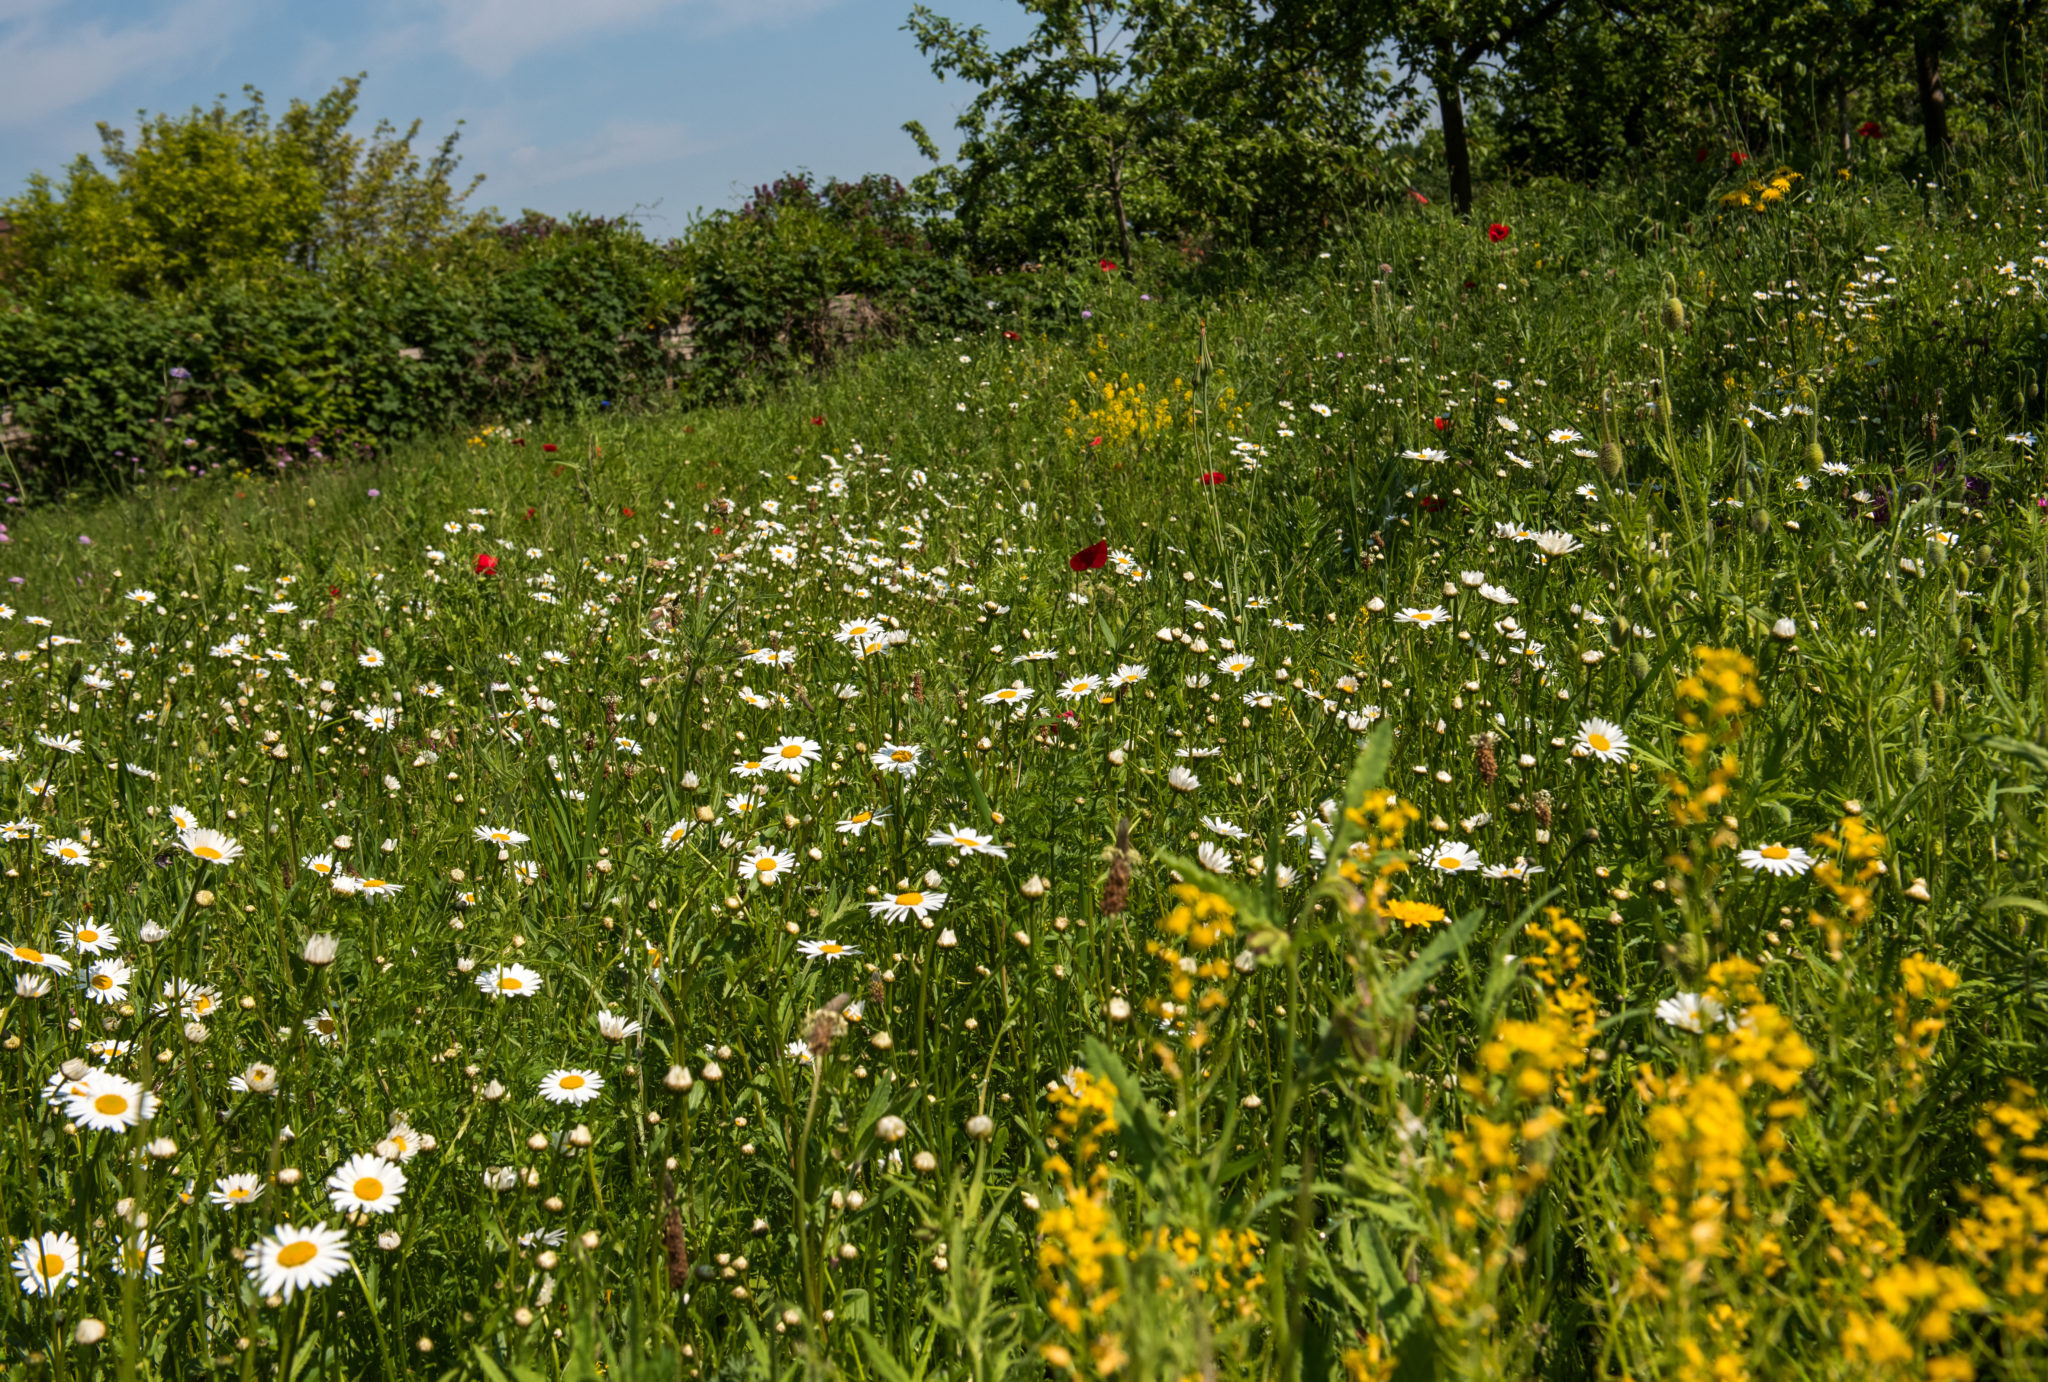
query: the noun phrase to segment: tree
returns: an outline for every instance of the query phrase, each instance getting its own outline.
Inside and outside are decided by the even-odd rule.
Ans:
[[[143,116],[132,147],[123,131],[101,123],[99,161],[81,154],[57,181],[37,172],[22,195],[0,206],[0,215],[13,222],[23,276],[103,282],[134,291],[176,291],[218,272],[259,272],[288,264],[316,270],[340,255],[384,255],[409,251],[482,223],[487,217],[462,210],[478,179],[457,190],[453,132],[424,161],[411,150],[418,123],[402,134],[383,122],[367,138],[349,134],[362,76],[343,80],[313,104],[295,100],[280,120],[272,121],[260,92],[246,87],[247,106],[231,111],[223,100],[180,116]]]
[[[1365,62],[1333,63],[1325,51],[1270,23],[1266,7],[1247,0],[1020,0],[1037,22],[1023,44],[996,51],[982,29],[964,27],[919,5],[907,25],[940,78],[957,77],[981,88],[959,120],[960,164],[940,166],[918,184],[934,205],[953,213],[956,232],[976,258],[1000,262],[1076,251],[1107,251],[1129,265],[1138,242],[1146,238],[1268,243],[1297,235],[1384,192],[1391,181],[1371,117],[1373,76]],[[921,126],[906,128],[936,163],[939,152]]]

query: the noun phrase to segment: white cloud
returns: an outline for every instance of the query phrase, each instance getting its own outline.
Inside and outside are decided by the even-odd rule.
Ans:
[[[441,0],[441,41],[445,49],[465,65],[490,76],[504,76],[524,60],[644,28],[662,16],[677,15],[694,19],[703,27],[722,31],[765,24],[785,23],[827,7],[837,0]],[[0,0],[4,3],[30,3],[34,0]]]
[[[17,130],[49,125],[52,116],[96,99],[111,90],[134,85],[138,78],[177,65],[189,66],[195,56],[219,52],[255,11],[248,0],[182,0],[137,23],[112,26],[103,21],[81,24],[63,19],[60,6],[37,0],[0,0],[0,92],[0,129]]]
[[[702,151],[706,146],[684,124],[675,121],[614,119],[594,133],[570,142],[548,146],[525,144],[510,148],[497,163],[489,186],[515,192],[623,170],[653,168]]]

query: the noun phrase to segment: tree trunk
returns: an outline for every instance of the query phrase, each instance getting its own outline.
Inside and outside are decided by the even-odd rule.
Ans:
[[[1913,54],[1926,151],[1931,162],[1944,162],[1951,146],[1946,105],[1947,98],[1940,67],[1946,36],[1946,19],[1937,17],[1915,31]]]
[[[1461,93],[1447,44],[1438,43],[1439,67],[1433,78],[1438,96],[1453,201],[1457,214],[1462,218],[1470,216],[1472,199],[1470,154]]]

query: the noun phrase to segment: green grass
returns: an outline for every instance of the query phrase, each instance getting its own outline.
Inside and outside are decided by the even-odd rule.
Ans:
[[[286,483],[225,475],[12,523],[0,782],[41,834],[6,845],[7,939],[86,963],[60,936],[90,916],[133,967],[126,1003],[94,1003],[72,976],[0,1009],[7,1234],[74,1234],[85,1270],[54,1293],[7,1292],[6,1349],[34,1375],[786,1376],[1388,1376],[1699,1376],[1720,1356],[1767,1376],[1920,1376],[1932,1356],[2015,1377],[2040,1367],[2039,1290],[2004,1265],[2043,1259],[2039,1220],[2006,1242],[1969,1229],[1997,1165],[2040,1132],[1987,1149],[1981,1110],[2042,1075],[2041,731],[2048,691],[2039,443],[2043,323],[2038,192],[1994,182],[1956,201],[1829,182],[1764,215],[1718,218],[1708,191],[1659,212],[1553,190],[1513,207],[1506,242],[1440,219],[1373,222],[1272,282],[1202,298],[1104,275],[1083,341],[991,336],[881,354],[753,407],[521,422]],[[155,1119],[133,1133],[91,1131],[42,1097],[45,1083],[98,1039],[126,1043],[104,1066],[155,1091]],[[274,1303],[240,1261],[277,1224],[344,1229],[356,1271]],[[415,1133],[396,1212],[350,1223],[324,1182],[403,1120]],[[1679,714],[1702,647],[1747,653],[1758,694],[1689,754]],[[1716,996],[1748,1026],[1699,1037],[1655,1015],[1679,991]],[[240,842],[233,865],[206,865],[177,845],[173,806]],[[785,735],[822,746],[799,780],[733,773]],[[1737,851],[1782,842],[1839,868],[1780,878],[1739,865]],[[164,1260],[146,1283],[110,1270],[141,1212]],[[1456,842],[1522,878],[1449,877],[1418,852]],[[881,920],[866,904],[899,891],[946,895],[930,922]],[[569,1108],[537,1093],[555,1069],[600,1073],[601,1095]],[[858,659],[834,634],[870,617],[908,637]],[[491,999],[477,977],[516,962],[540,977],[533,996]],[[303,861],[319,853],[396,896],[342,895]],[[1626,734],[1624,762],[1570,751],[1595,717]],[[1666,781],[1706,788],[1723,747],[1718,800],[1681,820]],[[245,1172],[264,1187],[252,1206],[209,1204],[215,1179]],[[1065,682],[1138,664],[1144,678],[1065,701]],[[1002,858],[926,844],[959,826],[1001,843]],[[772,887],[739,876],[756,845],[790,860]],[[174,980],[218,993],[202,1018],[161,1000]],[[918,746],[915,777],[874,766],[884,744]],[[1514,530],[1569,532],[1577,549],[1547,556]],[[275,1094],[229,1090],[256,1062],[275,1068]],[[1117,559],[1077,573],[1067,559],[1103,539]],[[83,868],[41,852],[57,838],[88,842]],[[300,958],[318,933],[341,938],[331,967]],[[1442,921],[1403,926],[1400,902],[1440,906]],[[1019,710],[982,699],[1017,681],[1034,692]],[[1912,954],[1961,976],[1911,980]],[[600,1010],[640,1025],[610,1041]]]

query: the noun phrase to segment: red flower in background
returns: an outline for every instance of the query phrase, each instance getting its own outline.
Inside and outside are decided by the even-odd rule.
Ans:
[[[1107,564],[1109,547],[1107,540],[1103,539],[1074,553],[1069,559],[1068,564],[1071,570],[1078,572],[1103,568]]]
[[[1200,479],[1202,484],[1206,486],[1224,485],[1228,483],[1228,476],[1222,471],[1211,471],[1201,475]]]
[[[1883,129],[1877,122],[1865,120],[1857,127],[1856,132],[1858,136],[1867,139],[1881,139],[1885,137]]]
[[[526,519],[531,520],[536,516],[536,509],[532,507],[528,507],[526,510]]]
[[[1490,242],[1498,243],[1509,238],[1512,233],[1511,226],[1499,223],[1491,223],[1487,229],[1487,237]]]
[[[1116,263],[1106,258],[1098,261],[1098,265],[1099,269],[1105,272],[1113,272],[1117,271],[1118,267]]]
[[[1739,167],[1747,163],[1751,155],[1739,150],[1731,152],[1731,158],[1734,165]]]
[[[1703,164],[1711,157],[1712,152],[1711,147],[1702,147],[1696,153],[1696,162]]]
[[[1002,333],[1003,339],[1013,341],[1021,339],[1019,333],[1005,329]]]
[[[1447,417],[1441,416],[1437,416],[1433,418],[1433,426],[1439,432],[1446,431],[1451,421]]]
[[[623,517],[630,518],[634,516],[635,510],[628,506],[622,506],[621,513]]]
[[[543,443],[542,447],[543,453],[556,453],[559,449],[557,445],[552,443]]]
[[[1421,498],[1420,503],[1425,512],[1434,513],[1440,511],[1445,505],[1445,500],[1436,495],[1428,495]]]
[[[493,574],[497,568],[498,562],[494,556],[488,553],[481,553],[476,556],[474,564],[474,573],[483,576]]]
[[[824,416],[820,415],[811,417],[810,421],[813,426],[823,426],[827,422]]]
[[[329,586],[330,599],[338,599],[341,594],[341,587],[337,586]]]
[[[1417,190],[1410,187],[1407,192],[1415,202],[1421,205],[1429,205],[1429,199],[1423,194]]]
[[[1103,443],[1103,439],[1100,435],[1091,438],[1088,444],[1091,447],[1100,447]]]

